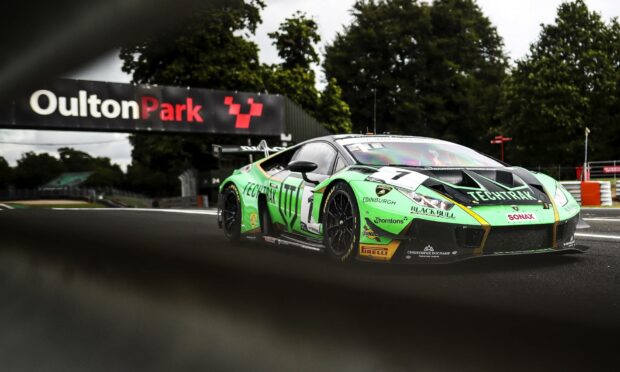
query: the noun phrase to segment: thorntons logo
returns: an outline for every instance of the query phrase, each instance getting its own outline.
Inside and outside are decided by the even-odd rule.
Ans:
[[[193,98],[186,98],[185,104],[161,102],[158,98],[151,96],[142,96],[140,102],[130,100],[100,99],[97,94],[89,94],[84,90],[80,90],[77,97],[56,96],[56,94],[48,90],[38,90],[31,95],[29,104],[32,110],[37,114],[45,116],[53,114],[57,112],[61,115],[67,117],[85,117],[114,119],[119,118],[123,119],[146,120],[156,116],[162,121],[172,121],[179,122],[183,121],[203,123],[203,119],[201,115],[202,105],[194,105]]]

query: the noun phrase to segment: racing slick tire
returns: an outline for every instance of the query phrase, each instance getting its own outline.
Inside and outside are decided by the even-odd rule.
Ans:
[[[223,228],[226,238],[233,243],[239,241],[241,235],[240,231],[241,227],[241,220],[242,216],[240,199],[238,191],[235,185],[232,184],[227,186],[223,193],[224,202],[223,203],[222,214]]]
[[[330,189],[325,202],[323,212],[324,243],[327,254],[333,259],[340,262],[346,262],[351,261],[356,258],[359,242],[360,229],[359,218],[359,211],[355,195],[349,185],[343,182],[340,182]]]

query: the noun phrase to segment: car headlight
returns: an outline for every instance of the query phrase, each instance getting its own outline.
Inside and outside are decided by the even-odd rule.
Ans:
[[[555,202],[557,206],[562,207],[568,203],[568,199],[564,193],[562,189],[563,188],[559,183],[556,187],[554,197],[554,202]]]
[[[406,196],[415,203],[423,207],[438,209],[448,211],[454,207],[454,204],[450,202],[441,200],[427,196],[419,194],[415,192],[401,188],[397,188],[400,192]]]

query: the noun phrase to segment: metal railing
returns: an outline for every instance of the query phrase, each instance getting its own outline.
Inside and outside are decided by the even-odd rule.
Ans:
[[[606,178],[613,179],[614,185],[619,178],[620,172],[620,160],[610,160],[608,161],[598,161],[588,162],[588,168],[590,171],[590,178]]]

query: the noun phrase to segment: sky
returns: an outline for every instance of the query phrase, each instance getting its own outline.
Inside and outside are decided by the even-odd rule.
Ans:
[[[21,154],[27,151],[56,153],[56,149],[67,144],[92,155],[109,157],[124,169],[131,163],[131,146],[126,138],[128,134],[18,130],[0,130],[0,155],[8,160],[11,165],[15,165]],[[541,29],[540,25],[553,23],[557,8],[563,1],[559,0],[478,0],[478,5],[495,26],[504,40],[505,50],[512,61],[524,58],[528,54],[529,45],[536,40]],[[332,42],[335,37],[352,18],[349,11],[356,0],[266,0],[267,7],[262,12],[263,23],[257,30],[255,40],[260,49],[260,60],[265,63],[276,63],[280,60],[266,33],[276,30],[281,22],[299,9],[316,20],[322,40],[319,46],[320,53],[324,53],[324,45]],[[130,77],[121,71],[121,61],[117,58],[118,51],[111,51],[75,71],[69,73],[64,77],[92,80],[115,82],[130,82]],[[588,7],[602,15],[605,20],[620,16],[620,0],[586,0]],[[324,86],[324,78],[317,66],[318,87]],[[98,144],[80,145],[75,144],[84,142]],[[1,142],[21,143],[19,145]],[[64,144],[54,146],[47,144]]]

